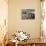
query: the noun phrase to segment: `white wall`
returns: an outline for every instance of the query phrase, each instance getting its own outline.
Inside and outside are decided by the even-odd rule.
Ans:
[[[9,36],[13,34],[14,32],[15,34],[17,30],[21,30],[26,31],[26,32],[31,34],[31,38],[39,38],[40,36],[40,25],[41,17],[41,13],[40,9],[41,11],[40,6],[40,0],[9,0],[9,11],[8,22],[9,20],[8,26],[9,32],[8,30]],[[33,20],[22,20],[21,17],[21,9],[34,9],[35,11],[35,19]]]

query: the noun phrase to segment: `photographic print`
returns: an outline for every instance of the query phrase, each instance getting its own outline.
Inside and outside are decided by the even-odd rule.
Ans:
[[[33,9],[22,9],[21,14],[21,18],[24,19],[35,19],[35,10]]]

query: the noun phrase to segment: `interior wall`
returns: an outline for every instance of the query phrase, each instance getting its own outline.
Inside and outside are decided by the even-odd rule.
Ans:
[[[9,9],[8,13],[9,11],[8,22],[9,22],[8,25],[8,30],[9,36],[13,34],[14,33],[16,33],[16,31],[21,30],[22,31],[26,31],[26,32],[31,34],[31,38],[39,38],[40,36],[40,30],[41,18],[41,13],[40,4],[40,0],[9,0]],[[22,20],[21,17],[21,9],[34,9],[35,11],[35,19],[34,20],[30,19],[31,20]]]

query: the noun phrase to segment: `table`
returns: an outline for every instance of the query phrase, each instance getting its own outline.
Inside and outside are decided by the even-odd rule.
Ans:
[[[27,42],[23,42],[23,41],[18,43],[18,46],[46,46],[46,42],[44,42],[39,39],[35,39],[33,40],[28,40]]]
[[[44,42],[39,39],[30,39],[32,40],[27,40],[27,42],[22,41],[18,43],[18,46],[46,46],[46,42]],[[16,46],[16,43],[10,42],[5,46]]]
[[[27,43],[25,44],[18,44],[18,46],[46,46],[46,43]],[[7,46],[15,46],[15,44],[13,43],[9,44],[5,45]]]
[[[11,42],[9,42],[4,46],[15,46],[15,43]]]

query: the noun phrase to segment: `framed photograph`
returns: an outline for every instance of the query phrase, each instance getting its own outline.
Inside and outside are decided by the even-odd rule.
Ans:
[[[33,9],[22,9],[21,12],[21,18],[24,19],[35,19],[35,10]]]

